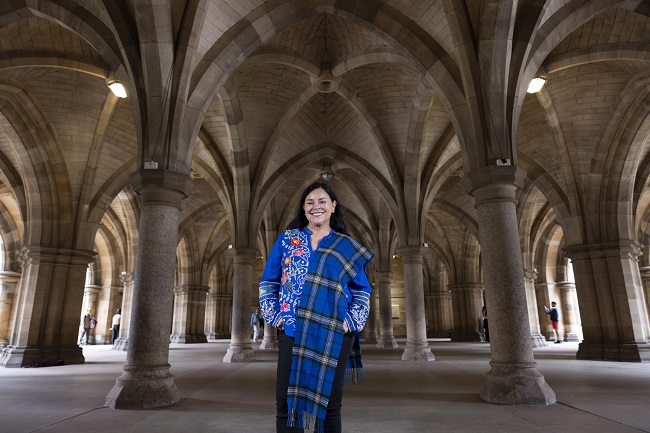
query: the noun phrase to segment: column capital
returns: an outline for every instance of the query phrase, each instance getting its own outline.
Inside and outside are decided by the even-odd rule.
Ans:
[[[226,251],[233,259],[235,263],[240,264],[238,263],[251,264],[258,257],[260,256],[258,248],[246,247],[234,247]]]
[[[142,205],[166,205],[181,208],[181,200],[190,194],[192,184],[192,180],[189,174],[163,169],[150,170],[141,169],[132,175],[129,180],[133,187],[133,189],[139,193],[142,199]]]
[[[375,277],[377,284],[388,283],[390,283],[392,275],[393,274],[389,271],[376,271],[375,273]]]
[[[411,246],[407,246],[399,247],[398,252],[404,263],[421,263],[424,256],[428,250],[428,249],[420,245]]]
[[[122,272],[121,276],[120,277],[122,284],[124,285],[128,284],[133,283],[134,279],[134,274],[130,272]]]
[[[533,283],[534,285],[536,278],[537,280],[538,272],[536,271],[526,270],[525,268],[524,273],[524,278],[526,282]]]
[[[614,257],[619,257],[625,259],[630,259],[638,261],[638,257],[642,254],[643,245],[634,240],[626,239],[622,239],[617,241],[588,244],[582,245],[568,246],[564,248],[564,252],[574,262],[581,261]]]
[[[457,284],[448,284],[449,291],[456,292],[483,291],[483,283],[459,283]]]
[[[34,262],[65,264],[86,266],[93,261],[97,253],[93,251],[45,247],[37,245],[30,245],[21,248],[17,254],[18,261],[22,268]]]
[[[491,202],[506,201],[517,202],[516,193],[524,184],[526,171],[516,166],[511,165],[507,166],[487,166],[473,171],[463,178],[463,183],[466,191],[475,198],[475,206],[485,203]]]

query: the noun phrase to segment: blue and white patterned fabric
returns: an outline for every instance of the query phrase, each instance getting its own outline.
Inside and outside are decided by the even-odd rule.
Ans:
[[[260,304],[264,319],[275,326],[282,318],[286,334],[294,336],[294,344],[288,396],[289,417],[288,425],[300,428],[310,428],[311,422],[316,422],[321,432],[343,338],[344,321],[351,331],[357,332],[362,329],[368,316],[370,288],[364,269],[374,255],[351,237],[333,231],[321,240],[316,250],[312,250],[309,241],[311,233],[307,228],[285,231],[279,238],[272,250],[260,284]],[[360,351],[356,350],[347,363],[348,377],[353,380],[361,378]]]

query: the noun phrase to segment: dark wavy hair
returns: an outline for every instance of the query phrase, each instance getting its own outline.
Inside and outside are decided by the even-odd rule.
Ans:
[[[294,219],[288,224],[287,229],[297,229],[302,228],[308,225],[308,221],[303,207],[307,196],[313,191],[317,189],[323,189],[329,196],[331,200],[337,202],[336,212],[332,213],[330,219],[330,227],[337,232],[348,235],[347,228],[345,224],[342,209],[340,203],[331,187],[328,184],[320,182],[315,182],[307,187],[302,194]]]

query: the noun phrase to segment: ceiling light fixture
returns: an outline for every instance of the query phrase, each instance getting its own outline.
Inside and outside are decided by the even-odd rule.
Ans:
[[[546,77],[540,76],[536,76],[536,77],[532,79],[528,86],[527,93],[531,93],[531,94],[539,92],[542,88],[547,80]]]
[[[327,182],[331,181],[334,177],[334,173],[332,171],[330,162],[324,162],[323,165],[323,170],[320,174],[320,177],[323,181]]]
[[[107,82],[107,84],[112,93],[119,98],[126,98],[127,96],[126,90],[124,86],[117,80],[111,80]]]

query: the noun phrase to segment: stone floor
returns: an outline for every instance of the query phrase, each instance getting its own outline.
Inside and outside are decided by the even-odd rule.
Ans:
[[[538,368],[557,395],[558,403],[548,407],[499,406],[483,402],[477,397],[489,367],[489,346],[485,343],[455,343],[433,340],[429,342],[437,361],[412,363],[399,360],[403,349],[379,349],[364,345],[364,384],[346,388],[343,411],[344,433],[468,432],[529,433],[553,432],[580,433],[617,433],[650,432],[650,364],[575,361],[576,343],[551,344],[534,350]],[[78,365],[15,369],[0,369],[0,433],[37,432],[41,433],[112,432],[182,433],[213,432],[233,433],[274,432],[274,387],[276,350],[256,351],[258,361],[245,364],[225,364],[221,362],[228,346],[227,340],[205,344],[184,345],[172,344],[170,352],[171,369],[182,398],[180,402],[168,408],[145,410],[115,410],[104,407],[105,397],[122,371],[127,353],[110,350],[112,346],[85,346],[86,365]]]

